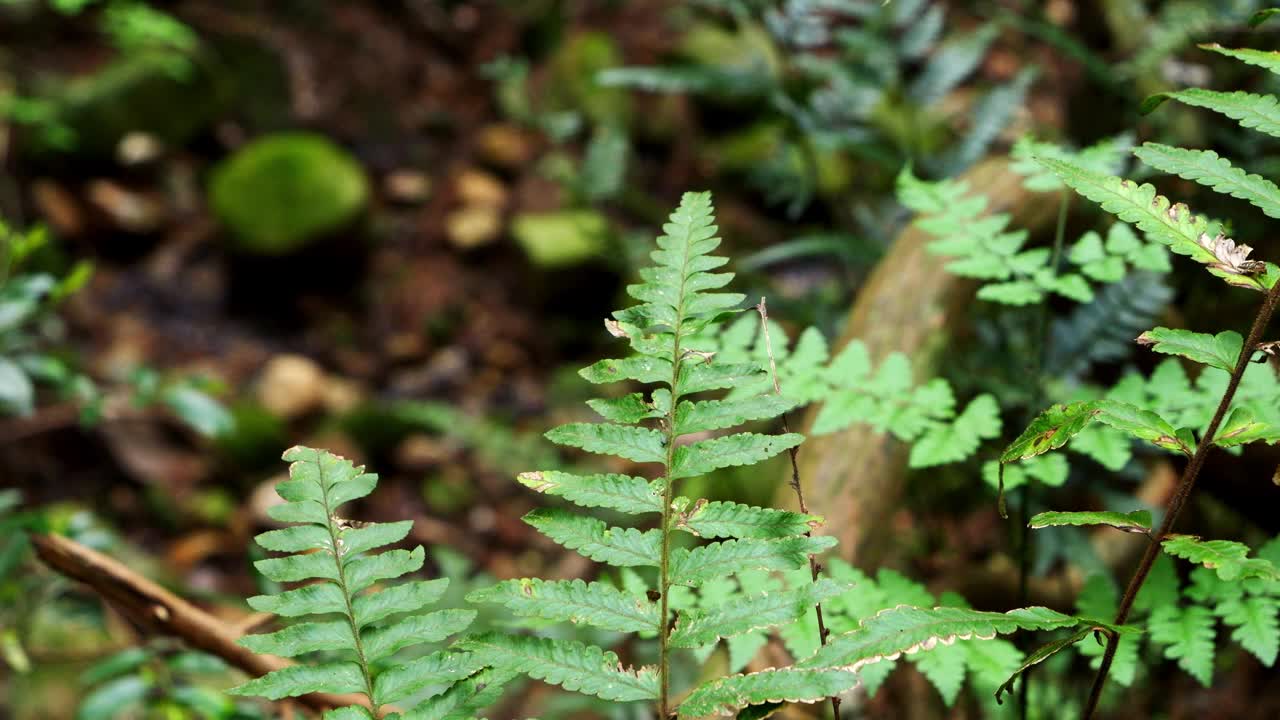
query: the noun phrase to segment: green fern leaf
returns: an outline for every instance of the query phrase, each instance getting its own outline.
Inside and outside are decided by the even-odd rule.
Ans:
[[[974,453],[982,440],[997,437],[1002,429],[999,408],[993,396],[983,394],[972,400],[962,413],[951,422],[937,425],[924,433],[913,445],[909,457],[909,466],[913,468],[924,468],[963,460]]]
[[[1015,681],[1020,677],[1030,668],[1047,660],[1061,651],[1076,644],[1093,632],[1093,628],[1087,627],[1081,627],[1072,634],[1058,639],[1044,645],[1032,651],[1007,680],[997,688],[995,696],[998,703],[1002,702],[1003,693],[1013,693]]]
[[[276,507],[275,516],[307,524],[262,533],[257,540],[272,551],[304,553],[257,561],[259,571],[278,582],[321,581],[310,585],[249,599],[253,608],[290,617],[337,615],[339,619],[298,622],[276,632],[243,637],[239,643],[256,652],[291,657],[321,652],[340,661],[291,666],[250,681],[231,691],[240,694],[255,694],[277,699],[315,692],[364,693],[375,715],[381,703],[375,663],[410,645],[442,639],[465,628],[476,616],[472,610],[448,610],[416,615],[443,594],[448,580],[412,581],[377,592],[365,592],[376,583],[415,571],[423,565],[424,551],[395,549],[372,555],[368,552],[405,539],[412,523],[355,523],[338,517],[339,505],[371,493],[377,478],[332,453],[297,446],[283,455],[290,463],[290,478],[276,486],[285,503]],[[346,716],[372,717],[359,709],[344,711]]]
[[[439,651],[392,667],[380,673],[376,679],[374,689],[374,701],[380,704],[396,703],[416,694],[430,686],[446,686],[475,674],[482,666],[473,654],[450,651]]]
[[[821,524],[821,517],[768,508],[756,507],[725,501],[695,503],[689,511],[679,513],[676,519],[675,527],[705,538],[779,538],[800,535],[815,529]]]
[[[798,668],[840,668],[855,671],[864,666],[892,658],[901,653],[909,654],[931,649],[940,643],[949,644],[959,639],[980,638],[988,639],[1017,630],[1039,630],[1072,627],[1080,623],[1079,619],[1042,607],[1019,608],[1005,613],[989,612],[950,607],[926,608],[899,606],[863,620],[859,628],[843,635],[835,636],[812,657],[799,663]]]
[[[1234,285],[1260,291],[1268,290],[1280,274],[1274,266],[1268,265],[1264,275],[1256,277],[1242,267],[1243,257],[1230,239],[1220,238],[1222,226],[1192,212],[1183,204],[1172,204],[1167,198],[1157,194],[1155,188],[1148,184],[1141,185],[1113,176],[1107,176],[1058,160],[1041,157],[1040,162],[1053,171],[1068,185],[1122,220],[1134,225],[1173,251],[1206,265],[1211,273]]]
[[[1269,422],[1256,419],[1254,411],[1248,407],[1241,406],[1234,408],[1213,439],[1215,445],[1226,448],[1234,447],[1259,441],[1273,444],[1280,441],[1280,427]]]
[[[1059,512],[1054,511],[1038,513],[1029,520],[1028,526],[1033,529],[1066,525],[1077,526],[1106,525],[1127,532],[1147,533],[1150,529],[1152,521],[1151,512],[1144,510],[1127,513],[1107,511]]]
[[[659,566],[661,553],[661,532],[654,530],[643,532],[633,528],[610,528],[602,521],[560,509],[543,508],[531,511],[524,516],[524,521],[554,541],[591,559],[620,567],[635,566]]]
[[[599,361],[579,372],[580,376],[594,384],[602,384],[633,380],[646,383],[660,382],[670,379],[672,372],[671,361],[660,358],[646,357],[631,357],[623,359],[612,359]]]
[[[632,424],[648,419],[662,417],[662,411],[644,398],[643,393],[631,393],[621,397],[605,399],[596,398],[588,400],[587,404],[605,419],[615,423]]]
[[[954,704],[963,684],[966,672],[966,663],[969,653],[964,643],[968,641],[959,641],[951,645],[939,645],[928,652],[919,654],[915,659],[913,664],[940,693],[946,706],[950,707]]]
[[[445,691],[420,703],[411,710],[400,715],[400,720],[475,720],[482,709],[491,706],[498,700],[505,685],[520,674],[508,669],[486,668],[451,686]]]
[[[486,589],[474,591],[467,596],[468,602],[485,602],[502,604],[520,616],[581,623],[608,630],[631,633],[648,632],[660,625],[659,607],[643,596],[635,595],[600,582],[587,583],[581,580],[557,581],[545,581],[535,578],[505,580]]]
[[[1155,413],[1126,403],[1106,399],[1054,405],[1037,417],[1020,436],[1005,449],[999,460],[1004,463],[1030,458],[1061,447],[1090,423],[1096,420],[1114,428],[1163,448],[1180,452],[1190,457],[1192,450],[1178,435],[1172,426]]]
[[[672,480],[704,475],[726,467],[756,464],[790,448],[798,446],[804,439],[803,435],[792,433],[776,435],[763,435],[752,433],[740,433],[693,443],[675,448],[674,460],[669,476]]]
[[[1249,173],[1232,165],[1230,161],[1209,150],[1192,150],[1148,142],[1135,150],[1134,154],[1147,164],[1157,169],[1212,188],[1216,191],[1250,202],[1271,218],[1280,218],[1280,188],[1270,181],[1258,175]],[[1265,53],[1272,56],[1277,53]]]
[[[1239,542],[1220,540],[1205,541],[1195,536],[1187,535],[1168,535],[1162,544],[1163,551],[1175,557],[1179,557],[1215,570],[1220,579],[1230,582],[1245,578],[1257,577],[1272,581],[1280,580],[1280,571],[1270,561],[1260,558],[1248,558],[1249,547]]]
[[[676,410],[676,432],[680,435],[734,427],[750,421],[776,418],[796,406],[794,402],[775,393],[746,398],[727,400],[712,400],[696,402],[683,401]]]
[[[1219,604],[1215,611],[1232,630],[1231,637],[1267,667],[1273,667],[1280,649],[1280,620],[1277,616],[1280,611],[1280,601],[1273,597],[1251,596],[1232,599]]]
[[[632,514],[662,513],[662,481],[649,481],[643,478],[625,475],[609,474],[582,476],[556,471],[538,471],[519,474],[518,480],[526,486],[538,492],[561,497],[581,506],[606,508]]]
[[[725,638],[792,622],[798,617],[812,611],[814,605],[849,591],[851,586],[823,578],[815,583],[801,585],[791,590],[749,596],[716,606],[684,611],[670,637],[670,642],[676,647],[694,648]]]
[[[678,548],[672,552],[670,563],[670,582],[679,585],[696,586],[710,579],[749,570],[791,570],[807,564],[809,556],[823,552],[836,544],[836,539],[828,536],[806,537],[802,536],[777,539],[753,539],[731,540],[709,544],[690,549]]]
[[[1229,373],[1233,371],[1243,348],[1243,337],[1234,331],[1225,331],[1214,335],[1192,332],[1187,330],[1158,327],[1143,333],[1136,339],[1140,345],[1148,345],[1153,351],[1164,354],[1178,355],[1196,362],[1221,369]]]
[[[751,674],[730,676],[704,684],[691,692],[680,706],[678,716],[683,720],[694,718],[734,716],[739,709],[752,705],[789,702],[816,703],[855,687],[860,682],[856,673],[840,670],[805,670],[788,668],[767,670]]]
[[[340,662],[314,665],[294,665],[277,670],[228,690],[230,694],[259,696],[274,700],[299,696],[315,692],[348,693],[360,692],[366,690],[365,679],[359,665],[351,662]]]
[[[654,668],[624,669],[616,655],[600,648],[573,641],[493,633],[487,633],[460,640],[458,648],[475,653],[485,665],[519,672],[569,690],[597,696],[605,700],[624,701],[652,700],[658,697],[658,675]]]
[[[646,428],[605,423],[573,423],[558,427],[546,433],[547,438],[558,444],[576,447],[593,453],[615,455],[637,462],[662,463],[666,458],[663,434],[657,430]]]
[[[1165,646],[1164,657],[1177,660],[1179,667],[1194,677],[1206,688],[1211,684],[1215,651],[1214,642],[1214,618],[1208,609],[1197,606],[1183,608],[1167,604],[1156,607],[1149,618],[1148,626],[1152,641]]]
[[[325,712],[323,716],[323,720],[374,720],[368,709],[362,706],[349,706],[341,708],[332,709]]]
[[[1171,99],[1195,107],[1203,108],[1222,114],[1239,122],[1243,127],[1254,129],[1271,136],[1280,137],[1280,109],[1276,97],[1268,95],[1259,95],[1241,91],[1225,92],[1196,88],[1187,89],[1156,94],[1145,99],[1140,108],[1141,113],[1149,113],[1164,102]]]

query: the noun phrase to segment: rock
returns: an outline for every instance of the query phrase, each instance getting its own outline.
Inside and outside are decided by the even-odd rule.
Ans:
[[[238,249],[249,254],[275,256],[291,254],[320,238],[337,232],[353,224],[364,213],[369,195],[369,183],[362,168],[351,155],[324,136],[312,133],[290,132],[266,136],[244,146],[214,169],[209,186],[210,203],[215,214],[229,231]]]
[[[534,264],[545,269],[559,268],[575,265],[599,256],[604,248],[608,230],[608,222],[602,214],[589,210],[561,210],[544,213],[525,213],[515,216],[512,225],[512,232],[517,242],[524,250]]]
[[[116,160],[125,167],[136,167],[150,164],[161,156],[164,150],[164,145],[155,135],[141,131],[132,131],[122,137],[116,148]]]
[[[423,433],[410,433],[397,445],[394,455],[396,465],[404,469],[413,470],[421,470],[446,462],[456,454],[457,448],[455,444],[444,441],[441,438]]]
[[[482,160],[495,167],[511,171],[518,171],[532,161],[536,149],[532,140],[528,134],[517,126],[506,123],[496,123],[485,126],[477,133],[476,140],[478,153]]]
[[[420,204],[429,198],[432,187],[431,179],[424,173],[413,170],[402,169],[390,172],[383,179],[383,190],[387,197],[392,201],[408,205]]]
[[[479,170],[467,170],[460,174],[455,181],[455,190],[462,204],[469,206],[478,205],[499,208],[505,206],[508,196],[507,189],[497,178],[490,174]]]
[[[169,218],[168,208],[163,198],[153,193],[142,192],[126,188],[110,180],[97,179],[90,182],[87,187],[88,201],[107,217],[115,227],[135,234],[149,234],[160,230],[167,222]]]
[[[314,361],[301,355],[287,354],[273,357],[263,370],[256,389],[257,400],[267,410],[278,417],[288,420],[297,418],[322,406],[325,398],[325,373]]]
[[[75,196],[64,187],[55,181],[43,178],[32,182],[32,198],[40,214],[59,236],[68,238],[80,235],[83,231],[85,226],[83,214]]]
[[[468,250],[489,244],[498,237],[502,229],[502,213],[495,207],[484,205],[471,205],[452,212],[445,217],[445,230],[448,240],[454,247],[464,250]]]

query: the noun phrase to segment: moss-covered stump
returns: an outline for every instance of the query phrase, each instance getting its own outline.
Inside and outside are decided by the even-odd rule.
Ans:
[[[294,253],[320,239],[351,227],[363,216],[369,197],[369,182],[362,168],[353,157],[326,137],[314,133],[290,132],[265,136],[246,145],[216,167],[210,178],[209,199],[213,211],[226,230],[235,250],[248,255],[278,257]]]

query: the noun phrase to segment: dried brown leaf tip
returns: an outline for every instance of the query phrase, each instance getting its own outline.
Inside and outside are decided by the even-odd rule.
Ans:
[[[1200,245],[1213,254],[1217,261],[1209,266],[1232,274],[1252,276],[1265,272],[1266,266],[1264,262],[1247,259],[1252,250],[1250,246],[1243,244],[1238,245],[1231,239],[1220,233],[1211,238],[1207,233],[1202,233],[1198,239]]]
[[[1263,342],[1257,344],[1256,349],[1267,355],[1274,357],[1280,357],[1280,340]]]

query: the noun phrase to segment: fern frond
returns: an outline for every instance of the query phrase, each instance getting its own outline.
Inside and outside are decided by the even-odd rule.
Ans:
[[[561,497],[580,506],[606,508],[630,514],[662,513],[662,481],[651,481],[638,477],[614,474],[604,474],[583,476],[554,471],[533,471],[519,474],[518,480],[524,485],[538,492]]]
[[[1222,234],[1221,225],[1191,212],[1185,205],[1172,203],[1148,184],[1142,185],[1113,176],[1107,176],[1055,159],[1041,157],[1040,162],[1053,171],[1068,185],[1118,218],[1134,225],[1176,253],[1184,255],[1206,266],[1211,273],[1234,285],[1260,291],[1268,290],[1280,275],[1280,269],[1269,263],[1257,272],[1247,259],[1248,249],[1246,245],[1239,248]]]
[[[823,577],[817,583],[803,584],[791,590],[753,595],[716,606],[693,609],[682,613],[669,641],[676,647],[694,648],[713,642],[720,638],[727,638],[756,630],[790,623],[812,609],[814,605],[847,592],[851,587]]]
[[[1229,373],[1233,371],[1242,350],[1244,341],[1239,333],[1232,331],[1226,331],[1213,335],[1185,330],[1158,327],[1141,334],[1137,339],[1138,344],[1150,346],[1154,352],[1182,356],[1195,362],[1215,367]]]
[[[1163,550],[1173,556],[1183,558],[1216,571],[1220,579],[1230,582],[1244,578],[1261,578],[1272,581],[1280,581],[1280,570],[1269,561],[1261,558],[1248,558],[1249,547],[1239,542],[1220,540],[1205,541],[1195,536],[1185,535],[1170,535],[1162,543]]]
[[[1177,660],[1179,667],[1197,679],[1203,686],[1208,687],[1211,683],[1215,651],[1214,640],[1215,634],[1214,619],[1209,610],[1198,606],[1180,607],[1174,604],[1166,604],[1156,607],[1147,623],[1153,642],[1167,646],[1164,651],[1165,657]]]
[[[1271,218],[1280,218],[1280,188],[1269,180],[1233,166],[1230,161],[1211,150],[1193,150],[1149,142],[1134,150],[1134,154],[1145,163],[1161,171],[1179,176],[1211,188],[1218,192],[1250,202]]]
[[[253,608],[289,617],[318,615],[335,619],[298,622],[276,632],[243,637],[239,643],[256,652],[291,657],[320,652],[343,659],[316,665],[296,665],[269,673],[233,689],[232,693],[262,695],[275,700],[315,692],[364,693],[374,714],[390,695],[378,683],[404,686],[406,679],[382,680],[375,663],[409,646],[442,639],[467,627],[476,615],[472,610],[445,610],[422,614],[423,609],[440,598],[448,580],[412,581],[378,592],[364,592],[376,583],[412,572],[423,566],[423,548],[408,551],[395,549],[372,555],[368,552],[405,539],[412,523],[355,523],[338,517],[340,505],[371,493],[378,477],[329,452],[296,446],[283,455],[290,464],[290,479],[277,484],[277,491],[286,502],[267,511],[278,520],[303,524],[260,534],[257,541],[270,551],[302,553],[257,561],[256,566],[265,576],[278,582],[321,581],[307,586],[249,599]],[[467,676],[479,668],[467,666],[465,675],[458,660],[445,682]],[[362,708],[344,712],[348,715],[370,717]]]
[[[674,527],[684,530],[701,537],[712,538],[782,538],[804,534],[821,525],[821,517],[768,508],[756,507],[728,501],[695,502],[690,509],[677,514]],[[677,505],[684,504],[677,500]]]
[[[617,656],[600,648],[573,641],[511,635],[499,633],[486,633],[461,640],[458,648],[474,653],[485,665],[521,673],[570,690],[618,702],[657,699],[659,694],[658,675],[652,667],[635,670],[623,668]]]
[[[1083,526],[1104,525],[1128,532],[1146,533],[1150,530],[1152,519],[1150,511],[1140,510],[1127,513],[1108,511],[1093,511],[1061,512],[1053,511],[1038,513],[1029,520],[1028,526],[1034,529],[1062,526]]]
[[[661,467],[658,479],[612,474],[580,475],[543,471],[521,474],[521,484],[582,506],[607,508],[634,515],[661,513],[657,529],[609,527],[604,521],[563,509],[537,509],[526,515],[524,520],[552,540],[591,559],[617,567],[656,567],[658,580],[653,590],[634,573],[623,573],[623,590],[599,583],[510,580],[470,595],[476,601],[501,603],[519,615],[572,622],[659,638],[658,665],[634,671],[618,669],[616,656],[595,647],[544,638],[488,635],[461,644],[493,667],[527,675],[610,700],[658,700],[659,712],[670,712],[669,656],[678,585],[698,586],[752,570],[790,570],[808,564],[810,555],[832,547],[835,539],[804,536],[821,519],[810,515],[676,496],[677,482],[729,467],[755,464],[800,444],[802,435],[730,432],[746,422],[774,419],[797,404],[766,391],[769,381],[755,347],[749,352],[717,352],[722,319],[742,305],[744,295],[720,291],[734,276],[713,272],[727,261],[711,254],[719,244],[709,193],[686,193],[650,254],[655,264],[638,272],[642,282],[628,286],[627,293],[640,303],[614,313],[604,324],[610,335],[629,341],[632,356],[599,361],[580,372],[588,381],[600,384],[629,380],[660,387],[589,403],[608,422],[567,424],[545,434],[556,443]],[[700,538],[736,538],[673,550],[671,536],[680,530]],[[811,334],[797,361],[825,355],[825,343]],[[769,623],[791,612],[790,623],[806,609],[793,603],[773,610]],[[683,436],[721,431],[729,433],[682,442]],[[694,399],[695,393],[728,390],[718,398]]]
[[[1273,137],[1280,137],[1280,103],[1275,96],[1254,94],[1242,91],[1226,92],[1197,88],[1187,89],[1156,94],[1143,101],[1140,111],[1144,113],[1150,112],[1167,100],[1175,100],[1184,104],[1214,111],[1237,121],[1243,127],[1257,130]]]
[[[652,631],[659,623],[659,607],[646,597],[632,594],[601,582],[587,583],[579,579],[562,581],[545,581],[535,578],[505,580],[493,586],[470,593],[467,597],[468,602],[485,602],[502,604],[520,616],[573,622],[619,632],[638,633]]]
[[[742,675],[734,675],[712,681],[694,690],[680,705],[678,717],[683,720],[706,717],[731,717],[737,715],[737,711],[747,706],[774,703],[817,703],[857,686],[859,680],[856,673],[837,669],[805,669],[783,668]]]
[[[679,585],[696,586],[710,579],[750,570],[792,570],[806,565],[810,556],[828,550],[836,544],[836,539],[828,536],[805,537],[797,536],[777,539],[751,539],[731,540],[708,544],[691,549],[677,548],[671,553],[670,568],[670,582]]]
[[[642,531],[632,528],[609,528],[604,521],[555,508],[544,508],[531,511],[524,516],[524,521],[552,540],[591,559],[620,567],[637,566],[659,567],[661,555],[661,534],[658,530]]]
[[[1215,611],[1232,630],[1231,637],[1267,667],[1273,666],[1280,651],[1280,598],[1265,596],[1250,596],[1230,599],[1219,604]]]
[[[961,639],[978,638],[989,639],[1018,630],[1043,630],[1072,627],[1082,623],[1079,619],[1042,607],[1019,608],[1005,613],[990,612],[950,607],[926,608],[899,606],[864,619],[856,630],[834,637],[813,656],[797,664],[802,668],[837,668],[856,671],[865,666],[883,661],[896,659],[898,655],[930,650],[940,644],[950,644]]]

